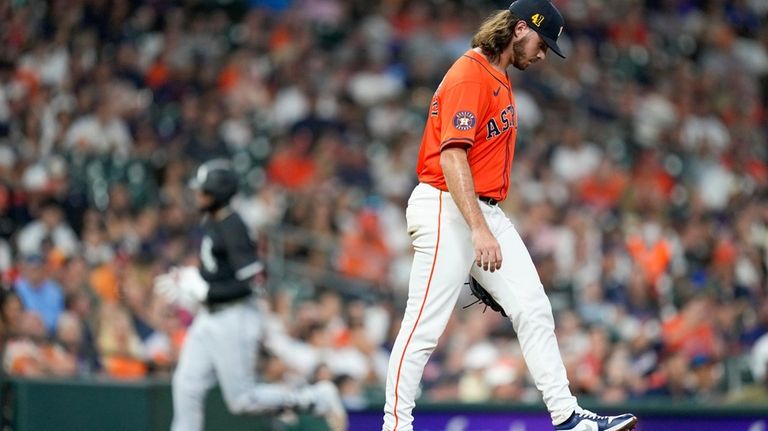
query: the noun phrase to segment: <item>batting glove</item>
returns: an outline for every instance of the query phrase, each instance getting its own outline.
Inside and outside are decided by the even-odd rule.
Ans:
[[[173,267],[167,273],[157,276],[154,281],[154,289],[155,293],[163,297],[172,304],[176,305],[189,310],[194,310],[198,308],[202,302],[206,299],[209,288],[208,284],[201,276],[198,268],[193,266],[186,266],[182,267]]]

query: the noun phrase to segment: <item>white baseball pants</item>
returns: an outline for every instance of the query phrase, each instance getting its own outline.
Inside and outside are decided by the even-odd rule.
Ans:
[[[200,311],[188,331],[172,381],[173,413],[172,431],[202,431],[204,424],[204,402],[206,394],[218,380],[228,409],[234,414],[249,414],[268,413],[280,408],[296,405],[297,401],[296,391],[281,385],[257,383],[256,376],[258,345],[262,337],[263,322],[256,305],[248,301],[243,301],[216,312]]]
[[[386,400],[383,431],[413,431],[412,413],[423,370],[441,335],[454,308],[461,289],[470,273],[484,286],[510,317],[518,337],[527,366],[555,423],[566,420],[578,404],[571,392],[554,331],[554,320],[550,304],[528,251],[514,226],[499,207],[480,202],[480,206],[491,231],[500,243],[503,261],[501,269],[491,273],[474,265],[474,252],[469,228],[460,211],[448,193],[422,183],[415,188],[409,200],[406,213],[408,229],[415,251],[409,286],[409,293],[404,317],[390,357],[386,387]]]

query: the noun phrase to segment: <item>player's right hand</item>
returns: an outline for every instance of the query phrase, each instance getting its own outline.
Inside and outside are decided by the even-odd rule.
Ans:
[[[472,230],[472,241],[475,254],[475,263],[484,270],[493,272],[501,268],[502,260],[502,256],[500,246],[497,240],[487,227]]]
[[[157,276],[154,281],[154,289],[155,293],[163,297],[168,301],[189,310],[194,310],[203,302],[207,295],[209,287],[207,283],[202,277],[197,267],[191,266],[173,267],[166,273]]]

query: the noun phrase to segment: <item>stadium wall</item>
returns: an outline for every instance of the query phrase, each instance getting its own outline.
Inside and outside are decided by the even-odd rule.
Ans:
[[[3,425],[15,431],[153,431],[168,430],[171,418],[171,400],[170,387],[167,382],[147,381],[126,383],[94,380],[43,380],[11,379],[3,382],[0,395],[3,407]],[[768,406],[716,406],[685,402],[659,401],[608,407],[616,411],[631,410],[642,419],[637,431],[768,431]],[[542,406],[495,404],[438,404],[420,403],[418,409],[418,431],[547,431],[552,429],[548,417]],[[313,417],[299,417],[294,425],[285,426],[274,423],[268,418],[236,417],[227,412],[220,393],[216,390],[209,396],[206,408],[206,430],[322,431],[325,427]],[[379,407],[366,411],[350,413],[350,431],[366,431],[379,429],[382,415]]]

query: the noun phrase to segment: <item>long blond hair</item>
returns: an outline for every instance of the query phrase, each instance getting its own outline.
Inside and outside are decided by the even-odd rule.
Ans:
[[[500,10],[489,16],[483,23],[473,37],[472,42],[472,48],[480,47],[483,54],[487,56],[491,62],[495,62],[499,60],[500,55],[508,46],[514,35],[514,30],[519,18],[513,14],[508,10]]]

